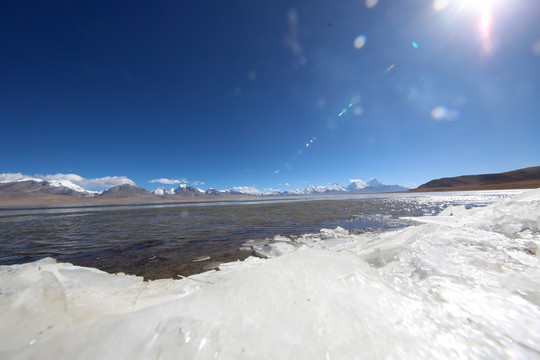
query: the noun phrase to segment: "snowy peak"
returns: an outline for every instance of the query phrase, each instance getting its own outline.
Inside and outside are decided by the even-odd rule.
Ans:
[[[30,194],[45,194],[64,195],[77,198],[83,197],[88,195],[88,193],[83,193],[59,184],[53,185],[48,181],[24,180],[20,180],[22,181],[6,182],[0,183],[0,193],[20,196],[24,196]]]
[[[158,188],[151,192],[154,193],[152,194],[159,196],[174,195],[175,193],[175,189],[167,189],[163,187],[159,187],[161,188]]]
[[[388,185],[384,184],[376,178],[371,178],[367,183],[361,180],[349,180],[352,182],[347,187],[347,191],[355,193],[368,193],[391,192],[405,191],[409,189],[398,185]]]
[[[204,194],[204,192],[199,189],[191,187],[186,184],[180,184],[178,188],[174,190],[174,194],[182,196],[189,196],[193,197],[196,196],[200,196]]]
[[[367,185],[368,187],[377,188],[383,187],[386,186],[377,179],[376,178],[372,178],[367,183]]]
[[[363,189],[367,187],[369,185],[362,180],[358,179],[351,179],[349,184],[346,189],[349,191],[358,191]]]
[[[65,179],[61,179],[63,180],[54,180],[48,181],[49,185],[53,187],[63,187],[68,188],[80,193],[88,195],[97,195],[101,193],[100,191],[93,191],[87,190],[69,180]]]
[[[210,188],[205,191],[206,196],[207,195],[219,195],[227,193],[225,191],[221,191],[214,188]]]

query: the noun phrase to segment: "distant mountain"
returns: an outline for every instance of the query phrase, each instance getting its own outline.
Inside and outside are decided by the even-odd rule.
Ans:
[[[150,197],[154,197],[153,193],[143,188],[128,184],[123,184],[111,188],[102,192],[99,196],[101,198],[135,198]]]
[[[363,181],[358,179],[359,180],[349,180],[352,182],[346,187],[347,191],[356,192],[356,191],[360,191],[364,189],[369,185]]]
[[[377,179],[372,177],[368,182],[364,182],[361,180],[354,180],[347,186],[347,190],[354,193],[376,193],[397,192],[410,190],[408,188],[398,185],[388,185],[384,184]]]
[[[214,188],[210,188],[205,191],[205,195],[216,196],[222,195],[226,193],[225,191],[218,190]]]
[[[352,180],[350,184],[346,188],[336,183],[329,186],[320,186],[310,185],[304,189],[298,189],[288,190],[281,193],[278,195],[295,195],[318,194],[335,194],[358,193],[372,193],[391,192],[406,191],[410,189],[397,185],[386,185],[374,178],[367,182],[367,183],[361,180]]]
[[[15,203],[19,202],[30,203],[37,201],[41,203],[54,202],[62,202],[74,198],[83,198],[87,201],[96,201],[108,199],[122,199],[122,201],[128,201],[132,199],[136,201],[152,200],[162,198],[170,200],[192,198],[207,199],[223,197],[224,198],[254,196],[320,195],[329,194],[372,193],[382,192],[403,191],[408,189],[395,185],[386,185],[375,179],[365,182],[361,180],[353,180],[346,188],[337,183],[327,186],[310,185],[303,189],[295,189],[284,191],[269,189],[259,190],[253,187],[239,186],[231,189],[219,190],[211,187],[206,191],[183,184],[175,188],[168,189],[163,187],[150,191],[127,183],[113,187],[102,192],[86,190],[70,181],[65,179],[61,180],[45,181],[35,180],[24,180],[13,182],[0,183],[0,200]]]
[[[26,181],[21,181],[4,183],[0,183],[0,193],[4,195],[4,197],[11,197],[22,196],[32,194],[39,194],[62,195],[75,198],[78,198],[89,195],[86,193],[77,191],[71,188],[57,184],[54,185],[47,181],[24,180]]]
[[[185,184],[181,184],[178,188],[174,190],[175,194],[175,195],[184,196],[197,197],[201,196],[205,194],[202,190],[188,186]]]
[[[166,189],[162,187],[157,189],[152,192],[155,195],[165,197],[175,196],[184,197],[198,197],[203,196],[206,194],[204,190],[188,186],[185,184],[180,184],[179,188],[173,189]]]
[[[167,189],[163,187],[161,187],[152,191],[153,194],[159,196],[173,195],[175,194],[174,190],[176,189]]]
[[[519,189],[536,188],[540,187],[540,166],[536,166],[502,173],[485,174],[475,175],[467,175],[455,177],[449,177],[432,180],[410,191],[418,192],[423,191],[447,191],[470,190],[484,190],[507,189]]]

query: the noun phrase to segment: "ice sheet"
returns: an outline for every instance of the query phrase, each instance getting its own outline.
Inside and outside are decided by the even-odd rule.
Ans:
[[[503,202],[469,210],[459,208],[446,210],[440,216],[422,217],[423,224],[385,233],[351,234],[340,228],[294,238],[276,237],[275,257],[267,259],[249,257],[246,261],[220,265],[221,269],[182,279],[145,282],[140,278],[122,274],[115,275],[45,259],[34,263],[0,267],[0,359],[166,359],[171,358],[318,359],[461,358],[519,359],[540,358],[540,274],[538,250],[540,243],[540,189]]]

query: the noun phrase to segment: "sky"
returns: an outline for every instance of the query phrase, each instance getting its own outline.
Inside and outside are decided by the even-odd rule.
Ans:
[[[347,185],[351,179],[377,178],[384,183],[415,187],[438,177],[500,172],[540,165],[540,30],[540,0],[375,0],[176,1],[20,1],[0,2],[0,175],[21,174],[40,177],[78,176],[97,186],[99,179],[126,179],[148,189],[185,183],[205,189],[211,187],[221,189],[239,186],[284,190],[336,183]]]

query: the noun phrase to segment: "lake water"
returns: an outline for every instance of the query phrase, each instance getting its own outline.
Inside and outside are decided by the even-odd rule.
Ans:
[[[147,279],[175,278],[179,275],[186,276],[214,268],[220,263],[246,259],[251,253],[241,246],[251,240],[260,242],[278,235],[288,236],[319,232],[321,228],[333,229],[339,226],[354,233],[385,231],[416,224],[413,220],[401,218],[435,215],[450,205],[483,206],[516,195],[515,191],[492,191],[431,194],[406,194],[335,196],[320,196],[309,198],[268,198],[260,200],[207,202],[93,206],[66,206],[41,208],[27,207],[0,207],[0,265],[24,263],[48,257],[82,266],[93,267],[112,273],[121,272],[143,276]]]

